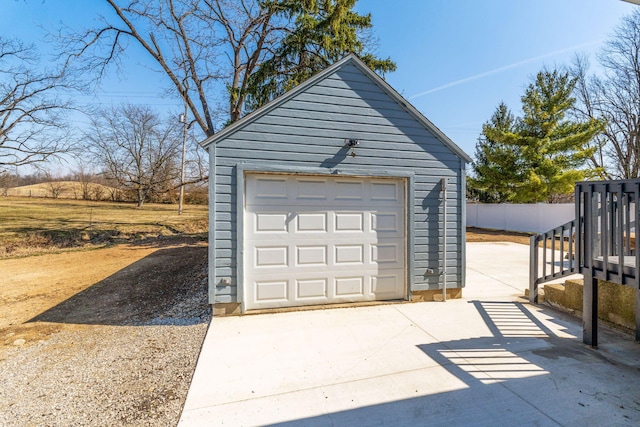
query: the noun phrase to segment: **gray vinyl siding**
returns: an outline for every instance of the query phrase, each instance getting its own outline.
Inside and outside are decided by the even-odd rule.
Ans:
[[[413,218],[409,218],[413,245],[408,250],[413,270],[406,273],[412,290],[441,289],[442,276],[436,273],[441,269],[442,239],[442,211],[440,178],[449,178],[447,198],[447,248],[448,252],[447,273],[448,287],[464,287],[463,257],[464,233],[464,161],[383,89],[353,64],[348,62],[334,72],[214,143],[215,149],[209,148],[215,187],[211,218],[211,282],[210,303],[236,302],[238,279],[238,210],[243,208],[237,206],[238,164],[249,164],[254,168],[277,166],[284,170],[308,171],[350,175],[364,170],[370,175],[413,177],[413,192],[407,196],[413,205]],[[347,137],[361,140],[354,157],[348,156],[344,144]],[[230,278],[230,285],[221,285],[222,278]],[[436,274],[425,275],[427,268],[435,269]]]

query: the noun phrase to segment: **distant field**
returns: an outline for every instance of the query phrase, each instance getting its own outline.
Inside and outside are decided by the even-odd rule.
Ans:
[[[136,208],[135,204],[117,203],[62,199],[44,199],[13,197],[0,197],[0,258],[6,258],[61,250],[70,248],[97,247],[116,242],[137,241],[150,238],[167,237],[194,236],[205,239],[207,230],[207,205],[186,205],[182,216],[177,214],[177,205],[146,204],[143,209]]]
[[[68,199],[82,199],[83,194],[82,183],[73,181],[58,181],[60,182],[33,184],[19,187],[9,188],[6,195],[10,197],[57,198]],[[94,183],[88,183],[88,191],[92,198],[97,198],[94,196],[99,195],[101,199],[107,199],[109,194],[115,190],[110,187]]]

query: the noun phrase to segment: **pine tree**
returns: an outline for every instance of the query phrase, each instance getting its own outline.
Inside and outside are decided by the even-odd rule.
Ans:
[[[477,142],[475,155],[476,161],[471,165],[474,176],[468,179],[470,196],[484,203],[503,203],[508,201],[513,197],[515,190],[515,184],[521,180],[517,164],[521,162],[521,151],[519,147],[506,145],[490,139],[486,134],[498,131],[503,132],[512,132],[515,125],[515,118],[506,105],[502,102],[497,108],[490,120],[483,125],[483,132]]]
[[[255,109],[294,87],[347,54],[355,52],[372,69],[380,73],[392,72],[396,69],[395,63],[389,59],[380,59],[367,50],[367,40],[361,35],[372,27],[371,14],[361,15],[353,10],[356,0],[275,0],[264,4],[275,9],[278,16],[294,20],[293,28],[289,30],[272,57],[264,62],[252,76],[247,98],[248,110]]]
[[[508,198],[511,202],[522,203],[555,202],[572,194],[575,182],[591,177],[597,171],[587,171],[583,167],[595,149],[588,144],[603,128],[603,122],[593,119],[582,122],[572,121],[566,118],[567,112],[573,107],[575,100],[572,95],[576,80],[569,77],[568,73],[544,70],[538,73],[534,81],[529,85],[521,99],[522,103],[523,115],[511,130],[488,126],[482,129],[486,138],[518,153],[519,157],[513,167],[518,171],[512,185],[515,190]],[[507,175],[505,179],[513,179],[513,176]]]

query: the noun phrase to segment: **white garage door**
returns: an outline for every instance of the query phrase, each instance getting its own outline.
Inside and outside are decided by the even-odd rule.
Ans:
[[[245,309],[254,309],[379,300],[401,299],[405,297],[405,185],[403,179],[360,178],[265,174],[248,174],[246,178],[244,238],[244,291]]]

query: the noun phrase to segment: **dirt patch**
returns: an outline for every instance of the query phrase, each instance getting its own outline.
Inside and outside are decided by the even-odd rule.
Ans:
[[[173,425],[177,423],[208,323],[210,311],[207,301],[207,245],[197,239],[156,239],[141,245],[118,245],[97,250],[43,255],[17,259],[0,260],[0,369],[3,373],[3,386],[0,391],[0,425]]]
[[[63,323],[108,323],[121,322],[128,318],[134,320],[160,310],[180,296],[174,293],[176,284],[189,279],[192,270],[206,266],[206,245],[194,239],[156,240],[145,245],[119,245],[98,250],[52,254],[16,259],[0,260],[0,268],[4,276],[0,284],[0,329],[30,321],[45,321]]]
[[[472,227],[467,227],[466,238],[466,242],[510,242],[528,245],[530,244],[531,233],[524,233],[496,230],[484,229]]]
[[[90,287],[77,291],[70,297],[29,320],[29,322],[45,322],[83,324],[124,325],[148,323],[164,315],[189,292],[193,276],[201,274],[206,265],[207,251],[206,246],[201,244],[174,244],[153,249],[145,248],[125,248],[118,251],[104,250],[117,259],[128,260],[128,264],[116,272],[93,283]],[[90,265],[100,264],[100,260],[92,256]],[[103,251],[92,251],[92,255]]]
[[[530,244],[530,238],[535,233],[523,233],[468,227],[466,235],[467,242],[509,242],[523,244],[529,246]],[[575,245],[570,249],[571,243],[567,238],[562,239],[556,238],[555,241],[550,238],[546,240],[540,240],[537,247],[544,248],[546,246],[547,250],[553,248],[560,251],[561,245],[566,254],[571,250],[575,251]]]
[[[1,269],[6,275],[0,286],[0,328],[22,324],[34,317],[115,274],[129,265],[153,253],[157,248],[130,246],[116,246],[100,250],[54,254],[15,259],[0,260]]]
[[[156,240],[145,245],[121,245],[97,250],[44,255],[18,259],[0,260],[0,268],[4,277],[0,284],[0,338],[4,344],[12,344],[15,339],[25,339],[26,346],[64,328],[80,324],[124,325],[148,322],[164,313],[179,302],[189,292],[194,280],[200,280],[206,267],[206,244],[194,239]]]

